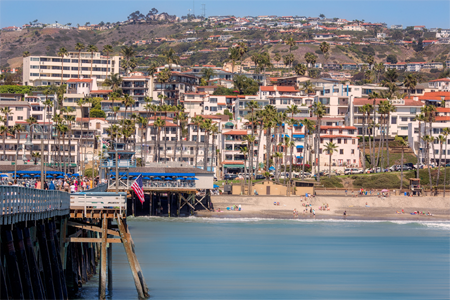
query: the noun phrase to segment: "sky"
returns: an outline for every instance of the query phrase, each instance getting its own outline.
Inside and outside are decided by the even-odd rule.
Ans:
[[[240,1],[218,0],[182,0],[146,1],[104,0],[83,1],[79,0],[53,0],[49,1],[29,0],[0,0],[0,27],[15,26],[21,26],[36,19],[40,22],[47,23],[57,22],[63,24],[72,23],[72,26],[83,25],[87,22],[95,25],[101,21],[108,22],[113,22],[126,20],[128,15],[137,10],[146,15],[153,7],[160,11],[179,16],[186,15],[191,8],[199,16],[202,12],[202,4],[205,4],[205,16],[212,16],[219,15],[252,16],[265,15],[318,17],[321,13],[330,18],[337,17],[349,20],[364,20],[368,22],[383,22],[389,25],[396,24],[405,26],[424,25],[428,28],[450,28],[450,0],[398,0],[388,1],[358,0],[349,1],[327,0],[316,0],[312,1],[300,0],[283,1],[279,0],[244,0]]]

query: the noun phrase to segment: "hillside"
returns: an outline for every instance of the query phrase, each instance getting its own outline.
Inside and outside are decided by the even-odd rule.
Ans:
[[[214,49],[218,47],[229,47],[232,42],[214,42],[205,39],[211,35],[230,34],[236,39],[256,40],[281,39],[284,35],[258,31],[225,32],[221,31],[207,31],[202,28],[197,28],[197,33],[186,36],[184,33],[189,29],[193,29],[196,25],[188,23],[158,25],[154,24],[131,24],[104,31],[88,31],[49,29],[32,29],[19,32],[1,32],[0,53],[0,67],[20,67],[22,63],[22,52],[29,51],[31,55],[55,55],[59,47],[64,47],[70,51],[74,49],[76,43],[80,42],[86,45],[93,44],[101,50],[105,44],[113,45],[117,53],[121,45],[130,44],[137,40],[149,40],[160,37],[171,37],[175,39],[180,39],[184,37],[195,37],[204,39],[195,42],[187,43],[156,43],[136,47],[137,54],[144,54],[159,53],[165,48],[170,47],[180,54],[186,51],[195,51],[203,49]],[[444,61],[450,52],[450,45],[430,45],[420,52],[415,51],[409,46],[388,45],[375,45],[359,46],[355,45],[335,46],[330,47],[328,62],[333,62],[337,63],[364,62],[368,55],[373,55],[376,62],[384,62],[389,54],[395,55],[399,61]],[[182,64],[187,65],[199,63],[204,64],[210,63],[219,64],[228,56],[226,51],[207,53],[196,53],[187,59],[182,61]],[[298,62],[303,62],[305,53],[312,52],[318,56],[318,62],[326,62],[317,45],[297,45],[292,52]],[[277,53],[284,55],[288,53],[288,46],[281,44],[273,45],[256,45],[249,48],[247,59],[253,52],[267,51],[273,55]],[[141,60],[139,65],[145,65],[149,61]],[[298,40],[302,39],[299,35]]]

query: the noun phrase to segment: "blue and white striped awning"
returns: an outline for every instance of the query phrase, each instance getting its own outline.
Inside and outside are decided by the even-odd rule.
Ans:
[[[306,137],[302,134],[295,134],[294,133],[293,138],[303,138]]]

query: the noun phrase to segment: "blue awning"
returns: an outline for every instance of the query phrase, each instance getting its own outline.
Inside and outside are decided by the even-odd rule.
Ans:
[[[281,136],[283,139],[285,135],[286,136],[289,137],[289,135],[285,134],[287,135],[283,134]],[[274,137],[274,135],[271,136]]]
[[[185,176],[194,177],[195,175],[195,173],[145,173],[133,172],[129,172],[128,175],[133,176],[138,176],[142,174],[144,176],[158,176],[162,177],[174,176],[181,177]],[[127,172],[119,172],[119,174],[120,176],[127,175]],[[115,175],[115,172],[112,172],[108,174]]]
[[[293,138],[303,138],[306,137],[302,134],[295,134],[294,133]]]
[[[297,156],[297,159],[303,159],[303,156]]]
[[[302,127],[304,125],[301,123],[297,124],[294,124],[295,127],[299,127],[298,126]]]
[[[296,148],[304,148],[304,146],[302,145],[297,145]]]

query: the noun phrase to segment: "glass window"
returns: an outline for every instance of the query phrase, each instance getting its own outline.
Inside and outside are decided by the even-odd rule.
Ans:
[[[210,98],[210,103],[217,103],[217,98]]]
[[[391,117],[391,124],[397,124],[397,117]],[[402,120],[403,122],[403,117]]]
[[[403,122],[407,122],[408,120],[408,118],[406,117],[401,117],[401,121]]]
[[[410,113],[412,114],[416,114],[417,112],[417,108],[413,107],[411,108],[410,109]]]
[[[340,153],[340,154],[344,154],[344,149],[339,149]]]
[[[23,120],[23,116],[19,116],[18,115],[17,120],[21,121],[19,120]]]
[[[24,108],[22,107],[16,107],[15,110],[18,111],[23,111]]]
[[[32,57],[31,56],[30,61],[39,61],[39,57]]]

